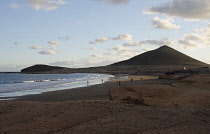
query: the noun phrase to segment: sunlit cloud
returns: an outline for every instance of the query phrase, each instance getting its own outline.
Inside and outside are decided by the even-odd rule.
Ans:
[[[49,41],[48,44],[55,45],[61,45],[62,43],[58,41]]]
[[[61,5],[64,5],[68,3],[62,0],[27,0],[27,3],[31,5],[33,8],[33,9],[38,10],[43,10],[48,11],[56,9]]]
[[[132,0],[95,0],[93,1],[102,2],[108,4],[118,5],[123,4],[127,4]]]
[[[48,55],[52,55],[56,54],[56,52],[52,50],[47,50],[49,51],[40,51],[39,54]]]
[[[11,3],[9,6],[12,8],[19,8],[21,6],[15,3]]]
[[[93,44],[102,43],[110,40],[106,37],[102,37],[97,39],[96,39],[93,41],[89,42],[89,44]]]
[[[161,5],[155,6],[150,7],[144,10],[143,12],[146,14],[163,14],[172,17],[179,17],[184,18],[190,20],[201,20],[210,19],[210,11],[209,13],[210,7],[210,1],[208,0],[172,0],[172,1]]]
[[[181,27],[172,23],[173,21],[173,19],[161,19],[157,17],[154,17],[152,20],[152,22],[153,26],[157,29],[169,29],[169,30],[174,29],[178,29]]]
[[[133,36],[129,34],[120,34],[122,35],[118,35],[117,37],[103,37],[96,39],[93,41],[89,42],[89,44],[92,44],[103,43],[107,41],[114,40],[114,41],[121,40],[132,40]]]
[[[140,45],[141,44],[147,45],[145,44],[158,46],[166,45],[170,45],[174,43],[175,42],[167,38],[160,38],[162,39],[158,40],[147,39],[143,41],[140,41]]]
[[[98,54],[94,54],[90,56],[96,58],[101,58],[102,56]]]
[[[141,42],[135,41],[130,41],[128,42],[123,44],[123,46],[130,47],[141,47],[142,46]]]
[[[38,46],[34,45],[29,48],[37,50],[44,49],[40,46]]]
[[[123,34],[121,35],[117,35],[119,36],[111,39],[113,40],[132,40],[133,36],[129,34]]]

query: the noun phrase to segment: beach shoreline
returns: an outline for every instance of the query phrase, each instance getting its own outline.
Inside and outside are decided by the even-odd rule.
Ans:
[[[13,97],[15,101],[40,101],[49,102],[54,101],[52,102],[61,101],[80,100],[109,100],[109,89],[111,88],[128,85],[150,84],[154,83],[165,84],[171,84],[175,82],[175,80],[163,80],[157,79],[156,80],[157,76],[150,76],[130,75],[121,75],[108,80],[110,81],[103,82],[103,80],[101,84],[89,85],[81,87],[74,88],[68,89],[58,90],[54,91],[44,92],[40,94],[34,94],[21,96]],[[121,83],[120,85],[116,82],[120,81]],[[133,82],[131,82],[131,79],[133,79]]]
[[[96,85],[78,88],[47,92],[41,94],[22,96],[14,100],[0,101],[0,116],[1,120],[0,125],[0,133],[20,133],[24,134],[31,133],[63,133],[80,134],[87,133],[91,134],[122,133],[172,133],[183,134],[188,133],[195,134],[199,133],[204,134],[210,132],[210,102],[208,98],[209,92],[209,83],[210,75],[196,75],[182,80],[164,79],[143,79],[142,81],[140,76],[130,76],[123,80],[120,80],[120,85],[115,80]],[[193,99],[198,99],[199,102],[207,104],[206,107],[196,107],[196,105],[172,105],[161,106],[157,105],[152,105],[148,106],[142,105],[127,104],[109,100],[109,90],[115,88],[123,89],[126,86],[139,88],[144,86],[149,89],[155,87],[160,87],[161,91],[165,87],[171,87],[176,86],[179,88],[187,87],[188,92],[189,90],[195,91],[196,95],[200,95],[201,100],[200,100],[194,96],[188,96]],[[153,95],[148,94],[148,97],[154,98],[159,96],[158,92]],[[203,90],[197,90],[197,86],[202,86]],[[165,97],[155,100],[159,103],[161,99],[166,98]],[[189,86],[189,82],[191,82],[196,85]],[[204,77],[204,81],[200,79]],[[191,95],[191,91],[190,94],[183,94],[186,95]],[[179,102],[184,98],[180,98]]]

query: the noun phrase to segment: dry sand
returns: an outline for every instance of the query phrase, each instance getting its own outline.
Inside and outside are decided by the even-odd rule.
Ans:
[[[134,80],[133,82],[127,81],[122,81],[120,86],[115,82],[108,82],[103,84],[68,90],[49,92],[38,95],[23,96],[14,101],[0,101],[0,133],[13,133],[17,134],[40,133],[61,133],[80,134],[87,133],[91,134],[122,133],[128,134],[145,133],[161,133],[166,134],[170,133],[177,134],[183,134],[187,133],[194,134],[210,134],[210,106],[205,108],[196,108],[192,106],[187,106],[179,107],[175,106],[171,107],[144,106],[112,102],[108,101],[108,92],[110,88],[129,86],[150,85],[173,85],[183,89],[185,88],[189,90],[193,83],[198,86],[192,90],[195,91],[199,91],[198,94],[202,95],[201,92],[210,90],[209,87],[209,81],[205,79],[207,81],[200,81],[200,77],[201,79],[210,77],[207,75],[205,76],[196,76],[183,80],[179,83],[175,80],[162,80],[158,79],[152,80]],[[199,90],[202,85],[202,91]],[[210,92],[205,92],[206,94]]]

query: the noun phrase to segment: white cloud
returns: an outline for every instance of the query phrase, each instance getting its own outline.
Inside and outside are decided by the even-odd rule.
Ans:
[[[58,41],[49,41],[48,44],[55,45],[61,45],[62,43]]]
[[[132,57],[138,54],[140,52],[126,47],[121,46],[117,45],[119,46],[116,46],[110,49],[115,51],[117,56],[116,55],[117,59],[124,60]]]
[[[93,54],[92,56],[91,54],[91,57],[96,58],[101,58],[102,56],[97,54]]]
[[[139,42],[142,44],[146,44],[159,46],[166,45],[172,45],[174,42],[173,41],[168,39],[169,38],[163,38],[160,40],[153,40],[149,39],[142,41]]]
[[[152,21],[153,26],[158,29],[178,29],[181,27],[172,23],[173,21],[173,19],[161,19],[157,17],[154,17]]]
[[[193,33],[189,34],[186,34],[184,35],[185,39],[190,40],[194,40],[194,41],[198,40],[202,40],[203,38],[201,35]]]
[[[34,45],[29,48],[37,50],[44,49],[40,46],[36,46]]]
[[[154,6],[149,8],[145,10],[144,11],[145,14],[164,14],[168,16],[175,17],[175,16],[180,17],[191,20],[201,20],[210,19],[210,1],[208,0],[172,0],[172,1],[158,6]]]
[[[121,35],[117,35],[119,36],[111,39],[113,40],[132,40],[133,36],[129,34],[123,34]]]
[[[92,41],[88,43],[90,44],[94,44],[101,43],[105,42],[109,40],[107,37],[102,37],[100,38],[94,40],[96,41]]]
[[[112,53],[102,53],[107,56],[113,55],[112,54]]]
[[[193,41],[185,39],[180,39],[176,42],[181,45],[181,47],[185,49],[189,49],[197,47],[197,43]]]
[[[70,40],[70,37],[68,36],[64,36],[62,37],[58,37],[58,39],[65,40]]]
[[[52,50],[47,50],[49,51],[40,51],[39,54],[48,55],[52,55],[56,54],[56,52]]]
[[[81,21],[76,21],[73,23],[80,24],[81,24]]]
[[[68,3],[62,0],[27,0],[27,3],[31,5],[35,10],[43,10],[48,11],[53,10],[57,8],[58,8],[58,6],[67,4]]]
[[[94,1],[107,3],[108,4],[112,4],[116,5],[123,4],[127,4],[132,0],[94,0]]]
[[[92,41],[88,43],[91,44],[101,43],[111,40],[132,40],[133,36],[129,34],[120,34],[122,35],[118,35],[118,36],[113,38],[111,37],[103,37],[96,39],[94,40],[96,41]]]
[[[141,47],[142,45],[140,42],[136,41],[130,41],[128,42],[123,44],[123,46],[132,47]]]
[[[57,48],[57,46],[55,45],[50,45],[51,50],[56,50]]]
[[[76,64],[76,62],[72,60],[70,61],[57,61],[52,63],[48,63],[51,65],[60,66],[71,66]]]
[[[0,65],[0,68],[1,72],[20,72],[21,70],[22,69],[27,67],[30,65],[22,65],[10,64],[6,64],[4,65]]]
[[[113,47],[112,50],[119,51],[130,51],[131,49],[121,46],[118,45],[118,46]]]
[[[89,50],[95,50],[93,51],[99,50],[95,47],[91,47],[93,48],[89,48]]]
[[[206,46],[210,45],[210,25],[208,24],[207,28],[203,29],[198,29],[194,30],[194,33],[184,34],[183,38],[182,38],[177,41],[177,44],[181,46],[181,48],[185,49],[189,49],[194,48]]]
[[[11,3],[9,6],[12,8],[19,8],[20,6],[19,5],[15,3]]]

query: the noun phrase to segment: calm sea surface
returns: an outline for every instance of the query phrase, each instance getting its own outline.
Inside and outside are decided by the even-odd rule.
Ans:
[[[15,73],[7,74],[2,73],[1,75],[0,73],[0,97],[10,97],[26,95],[31,94],[38,94],[43,92],[52,91],[71,88],[82,87],[96,84],[100,84],[105,81],[106,81],[113,76],[105,74],[90,74],[86,73],[68,74],[21,74]]]

